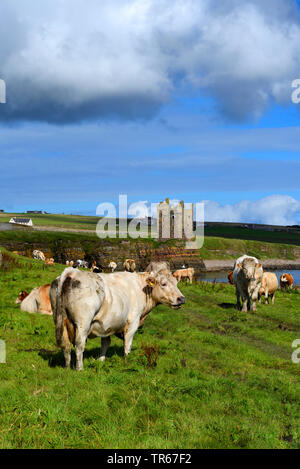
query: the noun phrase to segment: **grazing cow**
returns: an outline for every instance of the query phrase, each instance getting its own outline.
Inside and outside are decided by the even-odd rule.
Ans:
[[[88,268],[89,266],[88,267],[88,262],[83,260],[78,259],[78,260],[74,262],[73,267],[76,268],[80,267],[84,268]]]
[[[32,254],[34,259],[45,261],[45,256],[43,252],[38,250],[34,250]]]
[[[293,288],[294,280],[292,275],[288,273],[285,273],[280,276],[280,284],[281,288],[286,290],[289,288]]]
[[[179,290],[175,280],[169,271],[161,271],[157,273],[136,273],[120,272],[105,274],[97,274],[66,268],[62,274],[51,283],[50,296],[56,330],[56,341],[64,352],[66,367],[70,367],[71,355],[71,344],[75,344],[76,364],[76,370],[83,370],[83,353],[87,338],[101,337],[101,349],[100,360],[103,361],[110,343],[110,336],[114,334],[124,334],[124,354],[125,360],[131,349],[133,337],[141,322],[157,304],[164,304],[170,306],[174,309],[179,309],[185,302],[185,298]]]
[[[176,279],[178,283],[179,282],[183,279],[188,279],[191,284],[193,279],[194,273],[194,268],[188,268],[186,269],[182,269],[176,270],[173,274],[173,275]]]
[[[275,273],[268,272],[264,272],[262,278],[261,286],[259,290],[259,303],[261,303],[261,298],[263,294],[265,297],[265,301],[268,305],[269,303],[269,296],[270,296],[272,300],[272,304],[274,304],[275,297],[275,293],[278,288],[278,281],[277,277]]]
[[[103,266],[101,265],[97,265],[97,263],[98,262],[94,261],[91,266],[90,271],[90,272],[99,273],[103,272]]]
[[[111,261],[108,265],[108,267],[112,273],[114,272],[117,267],[117,264],[113,261]]]
[[[34,288],[29,294],[25,291],[20,292],[16,301],[17,304],[21,304],[20,307],[21,310],[31,313],[35,313],[46,314],[51,315],[52,313],[51,305],[49,295],[50,284],[49,284]]]
[[[169,270],[170,272],[170,266],[169,262],[165,261],[151,261],[149,265],[147,266],[146,271],[147,272],[153,272],[155,273],[160,271],[161,270]]]
[[[48,265],[54,265],[54,259],[52,258],[46,258],[45,263]]]
[[[125,271],[130,272],[135,272],[136,266],[135,261],[132,259],[126,259],[124,263],[123,262],[123,266],[125,270]]]
[[[234,271],[235,269],[237,264],[242,264],[243,260],[247,258],[248,259],[254,259],[258,264],[258,260],[255,257],[246,255],[243,255],[239,257],[234,263]]]
[[[246,312],[251,306],[253,311],[256,311],[256,303],[258,296],[258,292],[261,285],[263,272],[262,266],[256,258],[249,256],[241,256],[235,263],[235,267],[233,273],[233,281],[236,287],[237,307],[239,309],[241,309],[240,300],[240,296],[243,304],[242,308],[242,312]],[[250,304],[252,299],[252,305]]]
[[[230,271],[228,274],[228,279],[229,283],[233,285],[234,284],[233,281],[233,271]]]

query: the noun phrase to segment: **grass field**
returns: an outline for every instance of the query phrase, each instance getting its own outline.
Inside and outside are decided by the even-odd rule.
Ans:
[[[290,232],[286,231],[275,231],[259,230],[250,228],[246,228],[233,226],[222,226],[218,227],[209,227],[205,228],[205,235],[208,237],[212,236],[215,237],[219,237],[233,239],[258,241],[272,243],[279,243],[289,244],[293,245],[300,246],[300,233],[299,229]]]
[[[22,217],[31,218],[34,226],[54,226],[60,228],[85,229],[83,230],[95,230],[99,217],[88,216],[78,215],[54,214],[38,214],[16,213],[2,213],[0,216],[0,222],[7,222],[13,217]]]
[[[187,300],[186,306],[176,312],[162,305],[152,311],[142,330],[136,334],[127,365],[124,364],[122,342],[114,337],[105,363],[98,362],[99,339],[88,340],[82,373],[62,368],[63,356],[55,345],[53,319],[49,317],[21,312],[14,302],[20,289],[28,289],[49,282],[63,270],[64,266],[46,266],[38,261],[9,256],[9,262],[3,263],[0,273],[1,312],[0,317],[0,337],[6,341],[7,364],[0,364],[0,448],[300,448],[300,366],[291,361],[293,339],[300,338],[299,294],[279,292],[274,305],[259,305],[257,313],[240,313],[234,307],[234,288],[229,285],[209,284],[179,285]]]

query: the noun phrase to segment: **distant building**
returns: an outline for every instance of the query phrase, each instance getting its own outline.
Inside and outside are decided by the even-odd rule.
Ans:
[[[25,213],[30,214],[45,214],[46,212],[39,210],[34,210],[32,211],[28,211]]]
[[[29,218],[24,218],[14,217],[10,219],[9,223],[14,224],[26,226],[33,226],[32,220]]]
[[[158,223],[157,231],[159,239],[167,239],[171,238],[182,239],[188,240],[193,238],[193,204],[190,204],[190,208],[185,207],[183,200],[178,204],[172,207],[168,198],[164,200],[166,201],[160,203],[157,208],[157,225]]]

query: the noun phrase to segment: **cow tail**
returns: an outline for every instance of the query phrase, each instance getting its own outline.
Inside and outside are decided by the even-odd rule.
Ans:
[[[73,324],[69,321],[67,315],[67,311],[64,302],[64,298],[70,286],[71,278],[65,270],[58,280],[57,285],[53,287],[53,282],[51,286],[51,295],[50,295],[53,314],[56,330],[56,342],[58,346],[62,347],[64,344],[65,333],[66,331],[72,343],[74,342],[75,332]],[[52,296],[54,297],[52,301]]]

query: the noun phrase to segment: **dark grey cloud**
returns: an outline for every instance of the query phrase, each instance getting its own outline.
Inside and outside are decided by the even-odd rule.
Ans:
[[[172,0],[129,0],[101,1],[91,0],[87,3],[82,0],[44,0],[39,4],[35,1],[2,0],[0,7],[0,77],[7,81],[7,104],[0,109],[0,119],[7,122],[24,120],[66,123],[98,118],[149,119],[171,98],[179,86],[188,91],[209,94],[215,101],[218,112],[232,120],[239,121],[258,116],[265,110],[271,100],[280,103],[290,102],[291,82],[297,76],[300,66],[298,50],[300,39],[300,21],[295,0],[249,0],[245,2],[234,0]]]

